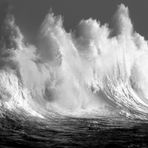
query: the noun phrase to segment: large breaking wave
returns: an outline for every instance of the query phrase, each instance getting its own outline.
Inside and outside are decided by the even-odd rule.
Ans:
[[[107,24],[101,25],[99,21],[91,19],[81,21],[76,30],[68,33],[64,30],[62,19],[59,15],[55,17],[53,13],[49,13],[42,24],[39,37],[38,45],[32,45],[26,42],[20,30],[16,24],[13,16],[8,15],[5,20],[4,25],[1,26],[0,57],[0,97],[1,115],[6,110],[32,116],[37,116],[43,118],[52,113],[56,113],[64,115],[75,115],[83,116],[87,114],[97,116],[112,116],[124,115],[127,117],[147,119],[148,115],[148,43],[141,35],[134,31],[133,26],[129,17],[128,10],[124,5],[120,5],[114,17],[114,26],[111,30]]]

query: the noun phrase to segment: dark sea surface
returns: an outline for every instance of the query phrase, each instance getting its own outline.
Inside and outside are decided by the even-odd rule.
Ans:
[[[111,118],[99,117],[97,119],[91,118],[88,119],[84,118],[78,118],[64,117],[58,116],[46,119],[41,119],[33,117],[24,117],[17,115],[18,116],[11,114],[7,114],[0,118],[0,148],[18,148],[22,147],[31,148],[40,148],[63,147],[88,147],[111,148],[117,148],[115,147],[124,148],[148,148],[148,122],[141,120],[133,120],[129,119],[117,118],[109,117]]]

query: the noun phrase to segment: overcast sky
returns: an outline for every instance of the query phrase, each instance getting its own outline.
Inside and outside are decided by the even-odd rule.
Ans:
[[[97,19],[98,19],[103,23],[108,22],[106,23],[111,23],[111,19],[117,9],[117,6],[122,3],[129,7],[130,15],[136,31],[141,34],[145,36],[147,40],[148,38],[148,5],[148,0],[0,0],[0,6],[1,10],[4,2],[8,1],[11,5],[12,8],[12,12],[15,16],[17,24],[19,25],[22,31],[27,37],[30,40],[34,41],[40,26],[45,16],[48,12],[51,7],[53,11],[56,14],[60,14],[64,16],[64,25],[67,30],[72,29],[74,29],[81,19],[85,18],[86,19],[91,17]]]

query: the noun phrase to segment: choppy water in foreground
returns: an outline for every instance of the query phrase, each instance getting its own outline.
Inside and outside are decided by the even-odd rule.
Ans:
[[[133,120],[114,118],[108,118],[100,117],[97,119],[72,118],[64,117],[55,117],[51,119],[47,120],[42,120],[37,118],[27,117],[23,118],[18,116],[14,116],[9,114],[10,115],[6,115],[0,119],[0,148],[19,148],[23,146],[29,148],[34,148],[68,147],[89,147],[112,148],[118,147],[123,148],[148,148],[148,122],[140,120]]]

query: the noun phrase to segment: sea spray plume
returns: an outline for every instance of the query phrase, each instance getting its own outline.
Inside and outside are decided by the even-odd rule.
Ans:
[[[133,26],[131,20],[129,16],[129,11],[127,7],[125,7],[122,3],[119,7],[118,5],[118,9],[113,18],[113,33],[114,31],[113,35],[114,34],[117,36],[121,34],[128,35],[133,33]]]
[[[93,115],[94,112],[100,115],[109,115],[119,113],[124,113],[133,117],[147,117],[147,94],[147,65],[145,64],[147,60],[148,50],[147,41],[145,41],[143,37],[134,31],[131,21],[129,17],[128,10],[124,5],[120,5],[117,12],[114,17],[116,24],[112,31],[107,24],[101,26],[99,22],[90,18],[90,19],[81,21],[76,31],[72,33],[67,33],[64,28],[62,18],[58,16],[57,17],[50,13],[46,16],[41,28],[38,46],[36,47],[24,41],[24,37],[16,25],[13,17],[7,17],[5,26],[7,26],[8,30],[5,36],[1,38],[1,48],[0,52],[1,60],[0,84],[1,104],[10,109],[22,108],[33,115],[43,116],[55,112],[62,114],[70,115],[71,114],[88,113]]]
[[[4,22],[4,25],[1,26],[3,30],[3,32],[1,35],[1,39],[0,44],[1,42],[0,57],[1,68],[0,73],[0,102],[1,108],[5,107],[6,108],[15,111],[17,111],[22,108],[25,111],[31,114],[28,115],[33,115],[41,117],[41,116],[30,107],[28,102],[31,98],[29,91],[22,85],[20,80],[19,73],[18,62],[16,58],[16,53],[20,52],[19,51],[19,50],[23,50],[21,44],[23,41],[23,37],[19,29],[15,24],[15,21],[13,16],[8,14]]]

